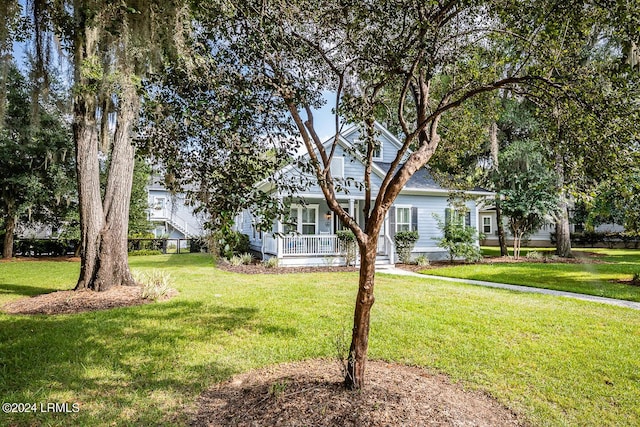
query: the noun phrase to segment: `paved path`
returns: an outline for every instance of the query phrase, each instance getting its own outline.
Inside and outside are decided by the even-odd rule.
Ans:
[[[572,298],[577,299],[630,308],[640,310],[640,302],[636,302],[576,293],[524,286],[458,278],[454,278],[421,274],[412,272],[398,268],[389,268],[387,269],[381,269],[375,272],[377,273],[417,277],[436,280],[462,283],[509,290],[521,292],[535,293]]]

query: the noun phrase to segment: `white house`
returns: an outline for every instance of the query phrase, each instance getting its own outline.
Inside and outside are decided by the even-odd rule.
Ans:
[[[307,266],[338,265],[344,263],[336,232],[344,228],[329,208],[318,185],[314,183],[303,193],[295,195],[292,200],[304,199],[304,204],[290,204],[290,219],[296,226],[288,227],[281,221],[276,221],[271,229],[262,231],[255,227],[255,218],[250,210],[246,210],[237,217],[237,229],[249,236],[251,249],[265,259],[277,257],[281,266]],[[425,255],[432,259],[443,259],[448,255],[438,246],[436,239],[442,236],[435,215],[444,221],[445,213],[451,207],[448,202],[449,191],[436,183],[424,167],[411,178],[390,209],[380,233],[377,263],[391,265],[396,261],[393,238],[396,232],[406,230],[416,230],[420,235],[413,252],[412,256]],[[332,176],[336,178],[351,178],[363,183],[364,163],[353,147],[360,135],[358,126],[353,126],[340,134],[332,164]],[[371,176],[374,197],[401,144],[388,130],[376,122],[380,145],[374,154],[373,172]],[[348,191],[338,193],[338,202],[350,213],[355,213],[357,221],[363,225],[364,190],[352,185]],[[466,202],[466,224],[479,228],[479,204],[473,198]],[[288,166],[276,173],[285,180],[302,180],[304,175],[293,167]],[[479,199],[494,194],[481,189],[477,189],[466,193]],[[259,186],[264,192],[274,191],[266,180]],[[325,142],[325,146],[332,144],[332,138]]]
[[[203,225],[204,223],[203,219],[195,214],[192,207],[185,205],[184,196],[182,193],[172,194],[169,190],[165,188],[160,177],[153,175],[147,187],[148,201],[149,208],[148,213],[149,217],[149,221],[153,223],[154,227],[152,231],[156,238],[166,237],[172,239],[185,239],[204,235]]]

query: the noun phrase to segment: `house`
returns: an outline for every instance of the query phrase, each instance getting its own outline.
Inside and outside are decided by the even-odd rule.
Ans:
[[[336,233],[345,228],[329,208],[318,185],[313,183],[303,192],[283,202],[290,203],[289,221],[280,220],[275,222],[270,230],[259,230],[255,225],[255,218],[250,210],[243,211],[236,219],[236,229],[249,236],[251,250],[265,259],[277,257],[281,266],[315,266],[344,264],[344,257]],[[436,239],[442,237],[436,216],[443,220],[447,210],[452,208],[447,200],[451,192],[437,184],[424,167],[412,177],[397,198],[384,221],[378,244],[378,265],[393,265],[396,261],[393,237],[397,231],[414,230],[418,232],[419,238],[413,251],[412,256],[424,255],[433,260],[447,258],[446,252],[437,246]],[[353,126],[340,134],[331,167],[333,178],[352,178],[362,183],[365,169],[363,161],[354,147],[360,135],[359,127]],[[374,153],[374,163],[371,178],[374,197],[401,144],[396,137],[377,122],[375,126],[379,140],[379,147]],[[364,189],[352,185],[348,190],[338,193],[338,201],[347,212],[354,213],[359,224],[363,224]],[[473,197],[466,204],[466,224],[479,228],[479,205]],[[302,181],[306,176],[292,166],[287,166],[276,173],[280,179]],[[494,194],[481,189],[466,192],[477,199]],[[266,180],[258,186],[265,192],[275,191]],[[332,137],[324,143],[328,146],[333,142]],[[301,198],[305,204],[297,202]],[[295,225],[288,226],[287,221]]]
[[[193,208],[185,204],[185,196],[181,193],[173,194],[163,185],[162,180],[159,176],[153,174],[147,187],[148,201],[148,219],[153,225],[152,232],[156,238],[183,239],[202,236],[204,232],[203,228],[204,220],[193,212]]]

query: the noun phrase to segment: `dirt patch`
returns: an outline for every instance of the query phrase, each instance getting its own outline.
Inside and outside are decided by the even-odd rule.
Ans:
[[[197,411],[190,424],[194,426],[363,426],[425,426],[429,425],[476,426],[512,426],[527,425],[516,414],[485,394],[463,390],[459,385],[453,384],[444,376],[431,374],[419,368],[370,360],[367,365],[368,380],[364,390],[355,392],[344,389],[336,361],[322,360],[310,360],[275,366],[237,376],[216,386],[202,394],[198,401]]]
[[[103,292],[97,292],[89,290],[77,291],[68,290],[49,293],[21,299],[7,303],[2,307],[3,311],[9,314],[70,314],[91,311],[103,310],[121,307],[134,306],[149,303],[154,301],[142,297],[142,287],[136,286],[117,286]],[[176,295],[178,291],[170,290],[158,300],[168,299]]]

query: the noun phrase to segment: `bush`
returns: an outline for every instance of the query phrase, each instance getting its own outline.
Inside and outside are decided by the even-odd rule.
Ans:
[[[134,271],[132,273],[134,279],[138,285],[142,286],[142,298],[146,299],[155,300],[167,294],[171,290],[172,280],[170,274],[162,270],[152,270],[151,272],[145,273]]]
[[[640,286],[640,272],[635,272],[633,275],[632,280],[632,284],[635,285]]]
[[[347,266],[355,265],[355,261],[357,252],[357,246],[355,236],[352,231],[348,230],[342,230],[337,232],[337,237],[340,244],[341,251],[345,258],[345,262]]]
[[[443,234],[443,238],[434,239],[438,241],[438,246],[448,251],[451,262],[457,258],[462,258],[467,262],[478,262],[482,257],[480,249],[476,244],[476,237],[477,233],[475,228],[469,226],[465,226],[462,220],[457,220],[453,219],[445,223],[437,215],[433,215],[438,223],[438,227]],[[482,239],[483,237],[477,237]]]
[[[204,251],[204,252],[208,251],[208,246],[205,240],[201,238],[192,238],[190,241],[189,251],[192,253],[199,253]]]
[[[411,253],[419,237],[418,231],[400,231],[395,234],[394,239],[396,249],[400,262],[407,264],[411,262]]]
[[[142,249],[140,250],[134,250],[129,252],[130,257],[131,256],[138,256],[157,255],[162,255],[162,252],[159,250],[146,249]]]
[[[415,263],[419,266],[429,266],[430,264],[429,258],[428,257],[424,255],[421,255],[415,258]]]
[[[263,264],[268,268],[274,268],[278,267],[279,261],[277,257],[272,257],[266,260],[263,260]]]
[[[243,253],[239,255],[240,260],[243,265],[249,265],[253,263],[253,259],[254,259],[253,255],[249,253]]]
[[[237,231],[222,232],[220,231],[214,234],[214,240],[217,244],[219,252],[219,255],[230,260],[235,255],[249,252],[249,236]]]
[[[526,258],[529,259],[538,260],[542,259],[543,255],[543,254],[537,251],[530,251],[526,254]]]

